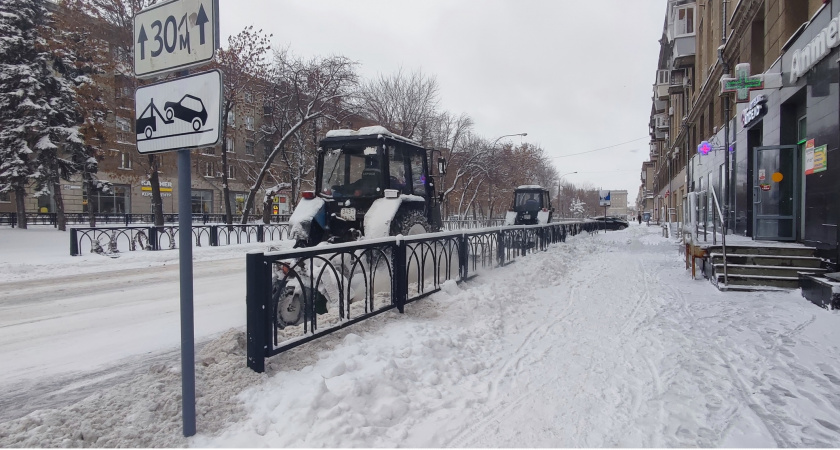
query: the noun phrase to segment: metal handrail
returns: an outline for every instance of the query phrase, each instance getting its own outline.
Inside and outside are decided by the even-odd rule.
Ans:
[[[715,208],[718,214],[721,219],[722,237],[721,236],[722,244],[723,257],[724,273],[724,285],[728,285],[727,255],[726,250],[725,235],[726,237],[726,227],[723,214],[722,214],[718,200],[715,193],[714,189],[709,189],[709,192],[711,192],[714,203]],[[716,231],[713,236],[714,240],[716,237]],[[716,224],[716,220],[714,223]]]

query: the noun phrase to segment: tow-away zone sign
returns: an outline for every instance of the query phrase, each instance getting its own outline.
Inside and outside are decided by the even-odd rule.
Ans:
[[[142,154],[161,152],[180,149],[212,146],[218,144],[221,134],[221,119],[222,75],[220,71],[214,70],[146,86],[137,89],[135,93],[135,121],[137,150]]]

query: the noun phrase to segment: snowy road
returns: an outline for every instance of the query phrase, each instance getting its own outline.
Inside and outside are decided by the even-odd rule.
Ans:
[[[197,368],[198,436],[181,438],[178,358],[169,341],[143,343],[150,358],[118,382],[65,406],[47,407],[15,420],[0,419],[0,446],[303,447],[612,447],[743,447],[840,447],[840,315],[811,305],[797,292],[721,293],[706,281],[689,279],[676,244],[660,237],[656,228],[635,225],[624,231],[570,237],[567,242],[461,285],[447,284],[442,292],[407,306],[405,315],[389,312],[267,360],[266,374],[255,374],[246,368],[242,327],[209,342],[199,353]],[[223,262],[207,265],[208,297],[225,297],[226,276]],[[61,327],[61,321],[83,325],[92,312],[80,307],[78,314],[56,314],[48,328]],[[101,338],[71,344],[81,359],[102,351]],[[170,311],[177,336],[177,293],[150,309]],[[227,320],[244,322],[243,292],[238,292]],[[110,334],[153,334],[139,312],[136,331],[110,330]],[[108,299],[92,292],[68,303],[100,305]],[[20,353],[21,362],[45,370],[32,354]],[[53,354],[44,360],[65,364],[63,355]],[[93,372],[92,377],[112,378],[116,372]],[[126,301],[125,308],[141,308],[142,302]],[[117,348],[140,345],[129,338]],[[46,311],[46,303],[38,300],[34,308]],[[115,349],[113,357],[126,357]]]
[[[171,354],[180,344],[180,300],[178,264],[139,268],[0,284],[0,352],[3,356],[3,369],[0,376],[0,420],[16,417],[32,410],[33,398],[21,398],[22,393],[48,393],[59,405],[61,400],[53,391],[100,385],[102,381],[114,380],[139,366],[148,367],[148,358],[161,351]],[[245,288],[244,255],[237,258],[194,263],[194,291],[196,339],[200,340],[245,323]]]

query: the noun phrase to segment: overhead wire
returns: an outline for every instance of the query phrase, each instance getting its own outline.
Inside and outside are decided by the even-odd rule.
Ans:
[[[643,137],[624,142],[605,147],[595,149],[582,152],[565,155],[554,156],[550,157],[551,159],[558,158],[568,157],[573,156],[590,153],[598,151],[605,150],[613,148],[630,143],[638,141],[645,139],[649,139],[649,136]]]

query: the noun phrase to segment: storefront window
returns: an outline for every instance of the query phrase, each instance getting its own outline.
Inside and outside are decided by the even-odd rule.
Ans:
[[[231,192],[230,194],[231,206],[234,214],[241,215],[244,210],[245,206],[245,202],[247,197],[246,193],[240,192]]]
[[[129,185],[113,185],[109,192],[95,192],[92,198],[88,199],[86,193],[83,194],[83,211],[87,212],[91,207],[94,213],[109,214],[124,214],[130,211],[130,204]]]
[[[196,213],[200,214],[213,212],[213,192],[210,190],[194,190],[192,192],[192,213]]]
[[[52,193],[44,195],[37,197],[38,205],[38,213],[48,213],[53,212],[52,203]]]

